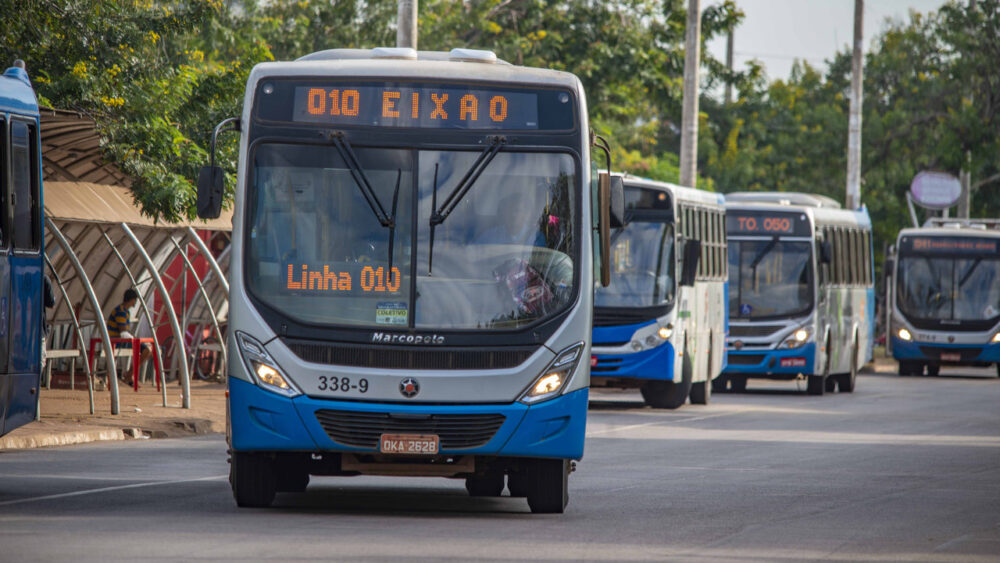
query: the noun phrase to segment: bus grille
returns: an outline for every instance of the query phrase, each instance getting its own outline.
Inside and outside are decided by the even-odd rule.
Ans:
[[[729,338],[752,337],[764,337],[775,333],[786,327],[786,325],[730,325],[729,330]]]
[[[441,449],[466,449],[480,446],[489,442],[505,421],[505,416],[500,414],[446,414],[420,415],[373,412],[343,411],[323,409],[316,411],[315,416],[329,437],[335,442],[349,446],[368,448],[377,448],[381,434],[435,434],[439,436]]]
[[[392,369],[441,370],[484,369],[506,369],[521,365],[534,353],[537,347],[522,348],[468,349],[415,349],[383,346],[375,347],[356,344],[349,345],[339,344],[310,344],[285,341],[291,351],[304,361],[330,365]]]
[[[729,353],[727,361],[729,365],[756,365],[761,363],[764,359],[764,355],[760,354],[737,354]]]

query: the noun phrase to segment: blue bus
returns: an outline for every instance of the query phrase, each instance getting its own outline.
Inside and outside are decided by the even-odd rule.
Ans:
[[[562,513],[568,501],[568,476],[583,454],[588,398],[592,300],[595,275],[608,282],[606,251],[613,216],[619,219],[620,187],[596,170],[583,87],[571,73],[509,65],[488,51],[419,52],[404,48],[321,51],[292,62],[259,63],[249,75],[242,117],[229,123],[241,133],[230,274],[230,358],[228,412],[232,490],[238,506],[269,506],[278,492],[305,490],[312,475],[432,476],[463,479],[472,496],[500,496],[506,486],[512,496],[525,497],[532,512]],[[199,214],[217,216],[223,191],[221,170],[209,165],[199,177]]]
[[[595,290],[595,299],[591,379],[591,387],[639,388],[645,403],[655,408],[677,409],[689,399],[694,404],[708,404],[711,392],[711,383],[725,366],[725,340],[727,329],[727,268],[724,196],[720,194],[627,176],[623,178],[625,201],[625,225],[611,232],[611,285]]]
[[[727,193],[727,226],[729,250],[729,319],[728,365],[722,378],[716,379],[717,390],[745,391],[747,378],[793,379],[806,378],[808,395],[821,395],[826,391],[853,392],[860,367],[872,359],[875,307],[872,254],[871,221],[866,209],[848,210],[831,198],[812,194],[777,192]]]
[[[42,362],[43,317],[42,196],[40,153],[40,120],[37,100],[23,62],[18,60],[0,76],[0,147],[3,165],[0,169],[0,259],[0,436],[34,420],[36,412]]]
[[[996,365],[1000,377],[1000,220],[933,218],[921,228],[902,229],[886,264],[888,333],[887,346],[899,364],[899,375],[938,375],[942,365],[979,366]]]

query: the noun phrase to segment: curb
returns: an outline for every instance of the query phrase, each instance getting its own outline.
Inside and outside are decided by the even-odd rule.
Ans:
[[[86,443],[98,441],[109,441],[124,440],[128,437],[123,429],[103,429],[101,430],[77,431],[57,433],[44,433],[13,437],[9,436],[0,438],[0,451],[38,448],[43,447],[62,446]]]

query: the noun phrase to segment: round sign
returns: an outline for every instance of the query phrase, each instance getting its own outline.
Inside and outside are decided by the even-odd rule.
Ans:
[[[961,194],[961,182],[949,173],[924,171],[916,175],[911,184],[910,190],[913,200],[923,207],[933,209],[946,209],[956,204]]]

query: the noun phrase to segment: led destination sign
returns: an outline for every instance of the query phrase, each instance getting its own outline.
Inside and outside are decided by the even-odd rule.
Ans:
[[[260,83],[255,100],[255,118],[270,122],[291,122],[303,124],[431,129],[504,130],[540,131],[549,130],[571,130],[575,128],[573,97],[567,91],[518,87],[364,81],[331,81],[277,79]]]
[[[796,236],[811,236],[812,232],[806,214],[793,212],[747,211],[727,210],[726,218],[727,226],[727,234],[732,235],[773,235]]]
[[[305,264],[286,264],[285,269],[286,276],[283,290],[291,292],[308,292],[332,295],[357,293],[364,294],[398,294],[402,279],[401,273],[398,267],[392,267],[391,272],[384,266],[365,266],[352,270],[347,264],[340,267],[327,265],[319,266],[312,266]]]
[[[974,255],[984,255],[997,254],[1000,249],[1000,239],[975,238],[971,237],[944,237],[906,236],[900,241],[900,252],[911,254]]]

